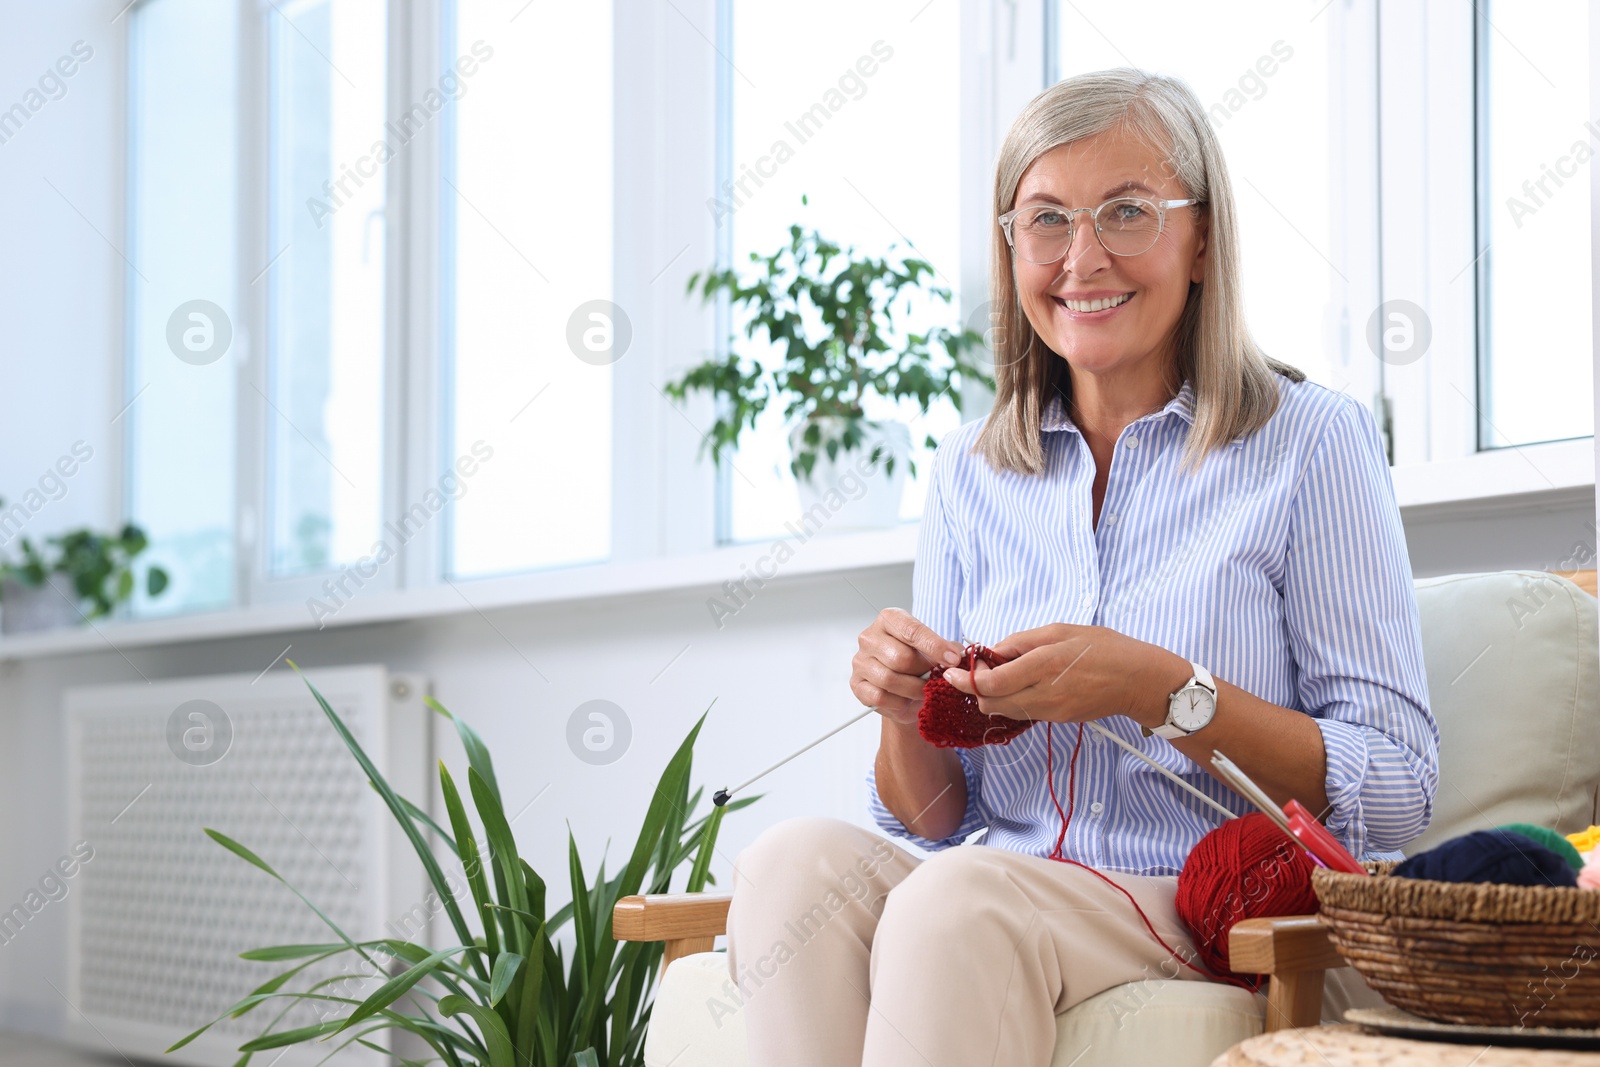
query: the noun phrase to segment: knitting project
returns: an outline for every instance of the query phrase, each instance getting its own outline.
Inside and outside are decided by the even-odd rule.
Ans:
[[[977,697],[959,691],[944,679],[945,666],[936,664],[924,686],[924,699],[918,714],[919,734],[937,747],[971,748],[987,744],[1006,744],[1034,725],[1034,720],[986,714],[979,709]],[[961,662],[953,666],[972,671],[979,659],[992,668],[1008,661],[993,650],[975,643],[966,646]]]

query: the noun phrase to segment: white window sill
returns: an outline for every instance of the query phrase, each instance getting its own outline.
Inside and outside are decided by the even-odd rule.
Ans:
[[[1391,469],[1397,502],[1406,521],[1425,521],[1511,512],[1529,508],[1566,505],[1594,494],[1596,474],[1594,437],[1588,437],[1481,452],[1458,459],[1397,466]]]
[[[326,627],[354,626],[587,599],[696,591],[726,599],[723,584],[760,570],[771,571],[776,581],[890,565],[908,565],[914,561],[919,524],[911,521],[891,530],[816,535],[801,546],[788,541],[794,557],[773,568],[773,543],[755,542],[672,559],[599,564],[405,590],[358,593],[333,616],[322,620]],[[1396,496],[1405,522],[1432,521],[1569,504],[1593,497],[1596,461],[1592,437],[1481,453],[1464,459],[1392,468]],[[317,621],[304,603],[297,602],[155,619],[101,622],[91,626],[0,638],[0,662],[99,651],[188,643],[232,637],[317,630]]]
[[[740,606],[724,592],[723,585],[766,571],[776,581],[913,562],[920,523],[908,521],[893,529],[829,534],[819,532],[803,543],[786,538],[792,557],[780,564],[773,560],[775,541],[745,543],[678,558],[570,567],[505,577],[449,582],[433,587],[391,591],[356,592],[335,615],[319,620],[328,628],[437,617],[568,601],[694,591],[725,600],[732,609]],[[196,642],[223,638],[318,630],[318,622],[304,602],[294,602],[152,619],[101,621],[78,627],[0,638],[0,662],[80,653]],[[759,596],[759,579],[749,578],[750,593]]]

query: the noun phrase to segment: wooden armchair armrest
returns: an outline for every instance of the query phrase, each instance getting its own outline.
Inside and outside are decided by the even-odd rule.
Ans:
[[[680,956],[713,950],[716,935],[724,934],[732,894],[722,893],[636,894],[619,899],[613,909],[613,935],[615,940],[644,942],[661,941],[665,943],[661,972],[664,977],[667,966]]]
[[[1316,915],[1244,919],[1232,927],[1229,937],[1229,960],[1234,971],[1245,974],[1264,973],[1271,976],[1267,990],[1268,1002],[1265,1029],[1269,1031],[1318,1025],[1320,1021],[1325,970],[1347,965],[1332,944],[1328,931]]]

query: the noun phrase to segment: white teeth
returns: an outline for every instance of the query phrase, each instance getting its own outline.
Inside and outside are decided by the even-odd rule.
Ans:
[[[1117,297],[1090,301],[1083,301],[1063,300],[1062,302],[1070,309],[1077,312],[1093,312],[1120,305],[1130,299],[1133,294],[1128,293]]]

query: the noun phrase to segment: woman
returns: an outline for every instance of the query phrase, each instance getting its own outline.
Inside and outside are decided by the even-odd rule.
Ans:
[[[997,393],[992,413],[947,435],[935,455],[915,565],[912,613],[887,608],[860,637],[850,689],[882,715],[880,750],[868,779],[871,813],[882,830],[934,853],[926,859],[841,819],[792,819],[771,828],[738,857],[728,927],[730,972],[743,993],[752,1065],[1049,1065],[1058,1014],[1099,991],[1155,975],[1203,981],[1191,936],[1173,909],[1176,877],[1190,848],[1222,818],[1175,783],[1081,724],[1094,720],[1236,813],[1251,809],[1216,777],[1209,759],[1219,749],[1280,804],[1296,797],[1358,858],[1392,858],[1428,825],[1437,777],[1437,732],[1428,701],[1412,576],[1384,452],[1369,411],[1256,348],[1243,322],[1232,190],[1217,140],[1194,93],[1178,81],[1125,68],[1066,79],[1034,99],[1011,127],[997,162],[993,267]],[[916,716],[927,671],[956,661],[967,640],[992,646],[1008,663],[944,674],[986,714],[1039,722],[1009,744],[950,750],[921,739]],[[1330,1003],[1371,994],[1348,969],[1329,973]],[[1067,857],[1097,869],[1128,892],[1173,952],[1153,939],[1127,897]],[[981,843],[954,848],[982,828]]]

